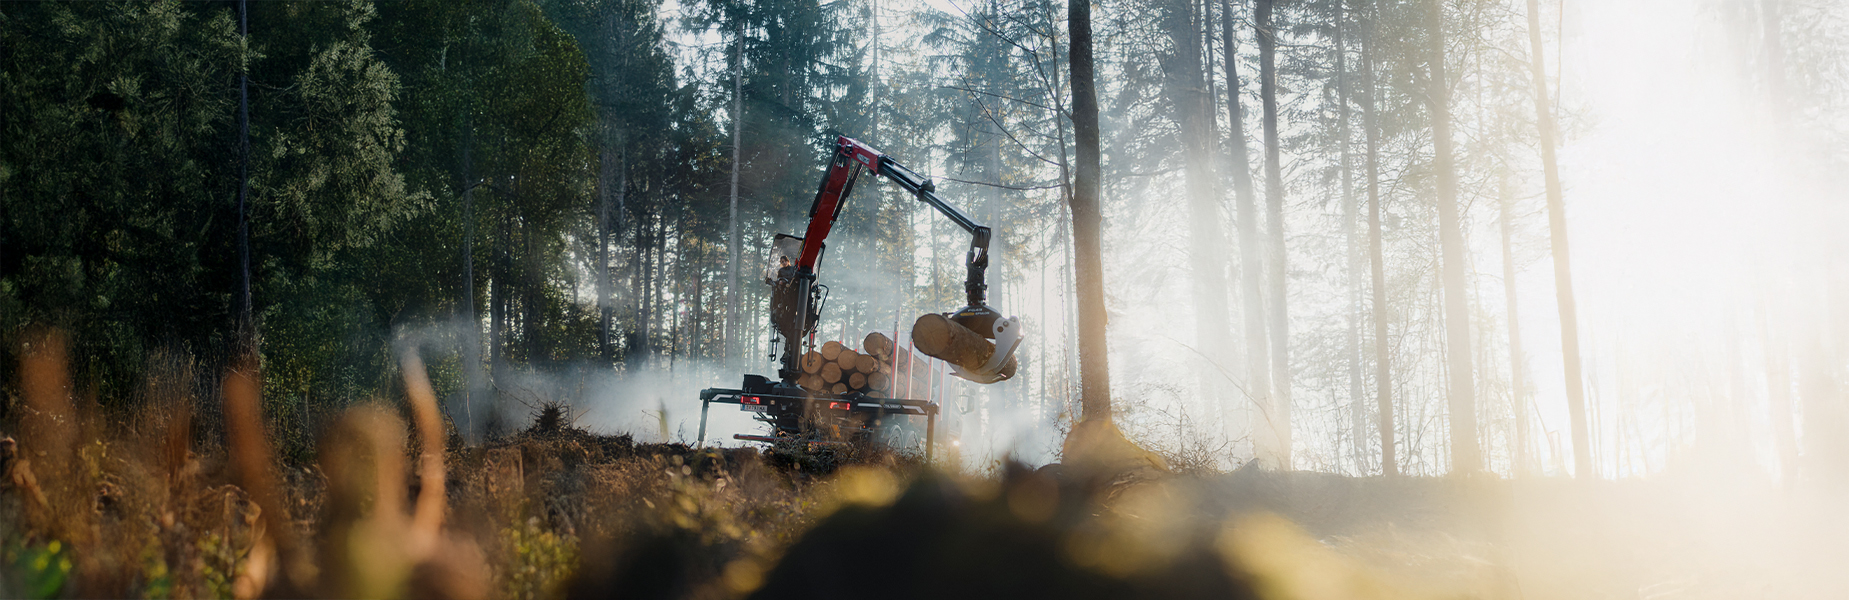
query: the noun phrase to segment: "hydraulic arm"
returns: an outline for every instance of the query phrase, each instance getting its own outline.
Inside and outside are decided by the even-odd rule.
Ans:
[[[994,372],[1018,347],[1018,320],[1004,318],[986,304],[986,270],[988,266],[991,230],[938,196],[933,182],[862,142],[841,135],[831,156],[810,212],[810,221],[797,258],[775,281],[773,318],[779,334],[784,338],[780,377],[789,382],[799,375],[797,364],[803,340],[813,332],[823,297],[816,283],[816,274],[825,246],[825,242],[863,170],[882,175],[971,234],[972,238],[966,258],[966,305],[949,316],[951,320],[997,343],[994,359],[984,369],[958,370],[960,376],[986,384],[1005,378]]]
[[[767,279],[771,286],[771,322],[782,343],[776,380],[758,375],[746,375],[739,389],[710,388],[703,391],[699,440],[705,439],[707,409],[713,403],[736,404],[772,426],[774,436],[733,436],[738,439],[768,442],[802,438],[814,444],[840,441],[818,441],[818,431],[848,429],[863,437],[895,418],[925,417],[924,441],[928,461],[931,451],[939,405],[929,400],[872,397],[855,390],[833,393],[803,388],[798,382],[803,374],[799,361],[805,350],[814,345],[813,337],[828,290],[816,281],[827,238],[843,210],[856,180],[865,171],[885,177],[970,233],[971,241],[966,258],[966,305],[947,316],[949,324],[938,314],[923,315],[918,321],[935,323],[938,331],[960,340],[952,346],[964,351],[958,361],[946,360],[960,377],[980,383],[993,383],[1010,377],[1017,366],[1012,357],[1020,342],[1018,318],[1004,318],[986,304],[986,280],[991,230],[937,196],[933,182],[865,144],[847,137],[838,137],[809,214],[809,222],[802,237],[779,234],[773,242],[773,264]],[[920,351],[943,359],[923,344],[915,345]],[[914,342],[922,328],[914,324]]]

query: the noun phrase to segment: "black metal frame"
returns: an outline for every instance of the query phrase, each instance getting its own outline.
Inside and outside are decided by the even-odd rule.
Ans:
[[[867,414],[882,420],[889,416],[922,416],[926,418],[925,457],[928,463],[933,456],[936,418],[940,412],[939,404],[925,400],[880,398],[852,392],[843,394],[806,393],[796,387],[793,394],[787,386],[771,385],[769,391],[720,388],[703,389],[700,395],[702,403],[701,419],[696,443],[703,444],[710,406],[714,403],[764,407],[763,412],[772,417],[826,414],[832,411],[838,414]],[[794,432],[779,431],[779,438],[766,439],[762,436],[749,436],[738,438],[756,441],[768,441],[788,436]]]

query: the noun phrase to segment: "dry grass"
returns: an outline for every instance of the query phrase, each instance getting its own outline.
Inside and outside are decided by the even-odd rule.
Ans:
[[[272,428],[262,412],[260,375],[252,368],[234,368],[223,379],[220,402],[204,403],[191,395],[198,377],[190,363],[162,358],[149,379],[147,396],[131,414],[108,415],[80,399],[67,375],[64,338],[50,331],[35,333],[22,354],[21,380],[0,447],[0,597],[559,597],[586,564],[634,563],[650,544],[669,543],[697,559],[671,574],[688,597],[736,597],[722,569],[742,559],[768,563],[828,509],[819,491],[843,465],[867,465],[904,474],[917,471],[920,461],[867,447],[836,447],[814,454],[791,448],[704,450],[677,444],[637,444],[627,436],[599,436],[576,427],[562,404],[540,402],[534,428],[485,445],[465,448],[438,413],[421,365],[414,356],[404,361],[407,397],[400,407],[379,402],[347,410],[324,429],[311,464],[285,465],[277,456]],[[204,404],[223,428],[202,426],[194,408]]]
[[[65,376],[64,340],[52,331],[31,335],[0,442],[0,597],[199,597],[686,598],[793,597],[1332,598],[1843,597],[1849,579],[1833,573],[1848,528],[1830,495],[1792,496],[1746,480],[1723,486],[1707,480],[1591,485],[1554,481],[1371,479],[1245,469],[1225,475],[1174,475],[1107,427],[1083,434],[1069,464],[1032,470],[1009,463],[987,477],[927,469],[917,458],[868,447],[717,449],[636,442],[577,429],[562,405],[538,404],[540,426],[488,444],[465,447],[442,420],[416,358],[405,360],[406,400],[348,409],[321,433],[313,464],[287,464],[276,456],[252,368],[227,373],[216,402],[194,398],[199,375],[188,361],[161,357],[140,404],[129,414],[105,415]]]

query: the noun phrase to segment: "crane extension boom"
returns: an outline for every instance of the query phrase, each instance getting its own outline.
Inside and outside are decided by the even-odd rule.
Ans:
[[[825,240],[839,216],[855,180],[863,169],[872,170],[876,175],[883,176],[938,211],[971,234],[972,239],[966,263],[969,269],[966,284],[967,303],[972,307],[985,306],[987,288],[985,279],[991,230],[937,196],[933,182],[898,163],[890,157],[856,140],[841,135],[810,212],[811,221],[805,236],[802,254],[797,264],[798,268],[814,273]],[[829,218],[817,219],[820,214],[827,214]]]
[[[856,180],[864,170],[887,178],[970,233],[972,238],[967,256],[965,289],[968,304],[947,317],[954,323],[994,342],[987,364],[951,365],[959,376],[980,383],[995,383],[1014,374],[1013,354],[1020,342],[1018,318],[1003,318],[986,304],[986,271],[992,230],[937,196],[934,183],[864,143],[841,135],[836,142],[809,213],[809,223],[802,238],[779,234],[773,245],[773,253],[780,262],[770,276],[772,326],[782,341],[778,380],[747,374],[742,389],[710,388],[702,392],[702,416],[699,439],[704,440],[706,407],[713,403],[740,404],[746,411],[759,413],[760,420],[771,423],[778,437],[741,436],[737,439],[767,441],[801,436],[804,420],[818,415],[845,418],[865,417],[867,424],[898,416],[925,416],[928,422],[924,433],[928,458],[939,407],[934,402],[906,399],[873,399],[857,391],[835,394],[807,391],[795,383],[802,374],[799,358],[815,330],[827,288],[816,281],[827,238],[844,209]]]
[[[773,323],[784,342],[779,376],[787,382],[799,377],[800,341],[812,333],[819,316],[818,305],[824,300],[815,281],[828,236],[844,209],[855,182],[864,170],[887,178],[970,233],[972,237],[966,260],[966,306],[949,315],[951,320],[984,337],[997,340],[999,346],[988,366],[978,369],[957,368],[958,375],[984,384],[1007,378],[996,372],[1019,344],[1017,319],[1005,319],[986,304],[986,271],[992,230],[937,196],[934,183],[873,148],[855,139],[839,136],[809,214],[810,221],[788,276],[779,276],[778,291],[773,297],[783,297],[781,311],[773,298]]]

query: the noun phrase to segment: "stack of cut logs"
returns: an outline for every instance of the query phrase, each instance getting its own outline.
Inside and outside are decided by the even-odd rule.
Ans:
[[[895,392],[902,394],[906,392],[905,380],[908,370],[914,371],[912,389],[924,390],[927,380],[922,372],[928,372],[924,356],[913,355],[909,362],[904,350],[897,348],[889,337],[874,331],[866,336],[861,350],[857,351],[839,342],[830,341],[823,344],[820,349],[807,352],[801,357],[800,364],[803,374],[797,381],[798,385],[809,391],[835,393],[858,392],[874,396],[894,397]],[[899,361],[895,368],[895,353]],[[918,369],[910,369],[914,364]]]

